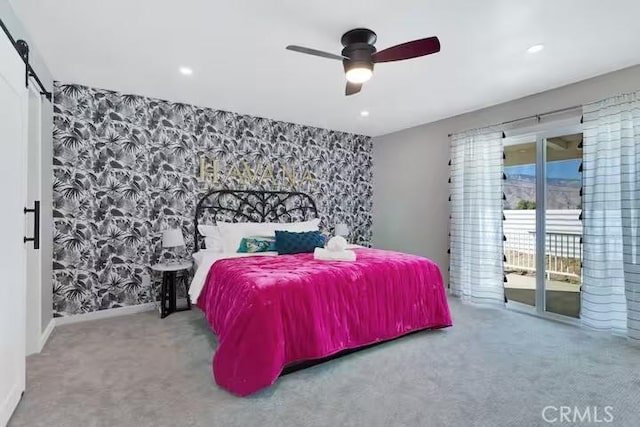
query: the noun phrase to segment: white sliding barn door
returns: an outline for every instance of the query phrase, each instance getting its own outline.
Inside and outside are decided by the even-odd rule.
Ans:
[[[25,84],[25,65],[7,38],[0,32],[0,143],[1,147],[0,172],[1,203],[0,208],[0,427],[5,425],[16,407],[25,388],[25,332],[26,286],[25,247],[23,240],[25,225],[23,209],[25,205],[26,191],[26,113],[27,91]]]

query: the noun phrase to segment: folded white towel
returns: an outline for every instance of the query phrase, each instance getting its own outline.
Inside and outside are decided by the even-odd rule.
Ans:
[[[326,249],[333,252],[342,251],[346,249],[348,244],[347,240],[344,237],[340,236],[336,236],[329,239],[329,240],[326,245]]]
[[[314,251],[314,260],[337,261],[356,261],[356,253],[351,250],[335,251],[331,251],[327,249],[321,248],[316,248]]]

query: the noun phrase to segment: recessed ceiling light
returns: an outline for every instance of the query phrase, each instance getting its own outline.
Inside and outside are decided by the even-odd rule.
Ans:
[[[540,44],[536,44],[538,45],[534,45],[528,48],[527,51],[529,53],[536,53],[541,51],[544,49],[544,45]]]
[[[191,75],[193,74],[193,70],[191,68],[182,66],[184,67],[180,67],[179,70],[183,75]]]
[[[361,111],[360,114],[362,117],[367,117],[369,116],[369,112],[365,110],[363,111]]]

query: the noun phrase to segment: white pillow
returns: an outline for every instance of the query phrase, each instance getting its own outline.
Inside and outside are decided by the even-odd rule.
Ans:
[[[228,223],[217,221],[222,241],[223,251],[227,253],[233,253],[237,252],[239,246],[242,238],[252,236],[269,236],[274,235],[273,228],[267,223],[248,223],[244,222],[238,223]]]
[[[201,235],[204,236],[205,241],[205,245],[206,251],[215,252],[223,252],[223,242],[219,227],[211,225],[198,225],[198,230]]]
[[[240,223],[233,223],[217,222],[218,228],[221,236],[223,252],[237,252],[242,238],[251,237],[275,237],[275,230],[297,232],[310,231],[318,231],[320,219],[314,219],[309,221],[294,223],[250,223],[246,222]]]
[[[312,220],[302,222],[290,223],[272,223],[274,226],[274,231],[276,230],[281,231],[298,232],[319,231],[319,225],[321,219],[317,218]]]

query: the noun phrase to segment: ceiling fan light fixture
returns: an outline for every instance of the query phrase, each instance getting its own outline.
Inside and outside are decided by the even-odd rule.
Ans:
[[[368,66],[365,64],[359,64],[354,66],[347,69],[345,73],[347,81],[358,84],[363,83],[367,81],[372,77],[373,73],[372,66]]]
[[[377,40],[377,34],[368,28],[355,28],[344,33],[340,40],[343,47],[340,55],[319,50],[296,45],[289,45],[285,48],[291,51],[339,61],[343,63],[345,77],[347,81],[344,92],[345,96],[350,96],[360,92],[364,83],[371,79],[373,75],[374,64],[400,61],[425,56],[439,52],[441,48],[438,37],[434,36],[410,41],[386,48],[380,51],[374,46]]]

